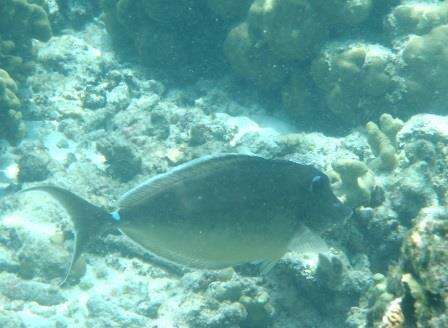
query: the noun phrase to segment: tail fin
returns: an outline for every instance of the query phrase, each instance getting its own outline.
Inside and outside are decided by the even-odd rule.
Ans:
[[[36,191],[41,191],[49,193],[61,203],[68,213],[73,223],[75,232],[75,244],[74,249],[70,263],[64,278],[59,286],[63,285],[69,277],[72,267],[79,258],[88,243],[94,236],[98,235],[99,231],[107,224],[110,214],[103,209],[92,204],[71,192],[62,188],[54,186],[36,186],[24,190],[21,192]]]

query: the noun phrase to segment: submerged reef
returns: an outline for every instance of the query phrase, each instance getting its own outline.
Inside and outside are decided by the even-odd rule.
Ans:
[[[448,323],[447,307],[448,303],[448,278],[446,268],[448,261],[447,243],[448,227],[447,213],[446,208],[434,206],[423,209],[415,220],[414,227],[409,231],[401,249],[399,262],[390,268],[387,276],[377,275],[375,285],[363,296],[358,307],[353,309],[348,321],[350,327],[445,327]]]
[[[357,159],[339,159],[333,162],[330,173],[336,193],[355,208],[355,214],[347,223],[357,238],[341,241],[352,251],[360,248],[366,250],[374,269],[383,272],[390,263],[390,258],[397,258],[405,233],[412,225],[413,220],[423,208],[430,206],[438,206],[446,203],[446,189],[444,185],[446,168],[446,120],[439,116],[425,115],[415,116],[405,123],[387,114],[380,116],[379,124],[369,122],[364,131],[367,144],[367,149],[354,150],[361,156]],[[443,122],[435,125],[436,120]]]
[[[49,21],[45,9],[45,1],[9,0],[1,0],[0,3],[0,138],[4,138],[13,143],[15,143],[22,138],[25,132],[21,111],[21,102],[17,93],[18,89],[16,84],[23,82],[30,73],[32,66],[32,39],[37,39],[41,41],[48,41],[51,37],[52,33]]]
[[[117,50],[130,49],[144,65],[172,72],[172,79],[179,82],[186,76],[196,79],[206,76],[206,72],[214,71],[220,74],[234,74],[255,89],[279,97],[283,107],[291,117],[309,122],[314,126],[338,133],[334,126],[325,126],[321,117],[337,120],[342,129],[377,120],[384,111],[404,119],[432,105],[437,110],[446,100],[446,59],[443,53],[446,47],[446,3],[433,1],[369,1],[340,0],[336,1],[280,0],[267,0],[243,1],[230,5],[223,1],[179,1],[174,5],[155,0],[149,1],[102,0],[106,25],[115,42]]]
[[[155,1],[100,1],[105,16],[92,18],[98,12],[86,13],[87,8],[97,8],[98,1],[47,1],[60,7],[51,21],[67,18],[49,42],[30,41],[46,34],[23,33],[25,51],[9,47],[19,40],[12,29],[0,29],[0,138],[16,139],[27,114],[36,122],[27,122],[30,134],[16,146],[0,141],[0,327],[9,327],[263,327],[275,328],[410,327],[448,327],[447,281],[448,119],[444,116],[414,113],[433,109],[444,114],[445,52],[446,2],[429,1],[341,0]],[[72,222],[61,206],[46,194],[35,192],[12,194],[17,190],[42,184],[57,184],[111,211],[120,195],[152,176],[202,155],[223,152],[251,153],[315,166],[329,177],[335,194],[355,211],[347,219],[320,232],[319,248],[305,240],[298,251],[292,246],[269,272],[262,272],[260,263],[248,263],[220,271],[194,270],[168,263],[150,254],[112,228],[89,246],[65,285],[57,289],[71,258],[74,240]],[[269,115],[267,110],[252,98],[236,99],[234,91],[252,93],[253,89],[240,87],[233,77],[246,81],[244,85],[279,97],[291,115],[309,123],[310,133]],[[222,79],[202,80],[176,89],[168,82],[149,78],[142,64],[152,73],[155,66],[167,75],[187,81],[208,74],[218,62],[218,72],[233,74]],[[354,127],[346,137],[330,137],[316,131],[318,122],[328,122],[332,132],[342,125]],[[45,7],[41,1],[0,1],[0,4]],[[116,52],[121,49],[136,57],[140,64],[121,61]],[[22,60],[18,66],[10,66],[5,58]],[[111,34],[115,50],[108,44]]]

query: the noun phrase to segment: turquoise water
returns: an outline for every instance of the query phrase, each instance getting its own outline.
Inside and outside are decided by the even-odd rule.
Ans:
[[[447,173],[448,157],[447,81],[448,7],[447,1],[320,0],[176,0],[0,0],[0,327],[448,327],[448,252]],[[264,159],[262,169],[220,157],[215,163],[203,159],[222,153],[244,154]],[[280,162],[298,169],[291,172],[274,164]],[[18,192],[35,187],[34,192]]]

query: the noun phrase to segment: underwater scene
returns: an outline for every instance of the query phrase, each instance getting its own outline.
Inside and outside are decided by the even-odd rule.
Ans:
[[[142,328],[448,328],[448,1],[415,0],[0,0],[0,328]]]

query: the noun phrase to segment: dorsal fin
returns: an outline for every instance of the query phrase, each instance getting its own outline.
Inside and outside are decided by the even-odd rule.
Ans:
[[[206,175],[221,170],[222,168],[231,166],[245,161],[264,160],[263,158],[258,156],[233,153],[223,154],[211,155],[198,158],[182,164],[173,168],[165,173],[152,177],[127,192],[118,200],[118,208],[129,208],[142,203],[149,199],[155,194],[189,178],[193,177],[197,177],[201,175]]]
[[[75,232],[75,243],[72,257],[64,278],[59,285],[63,285],[69,277],[72,268],[74,264],[79,258],[88,242],[95,236],[97,235],[102,226],[106,225],[108,221],[106,219],[111,215],[104,210],[92,204],[71,192],[62,188],[54,186],[36,186],[24,190],[21,192],[36,191],[41,191],[46,192],[58,200],[68,213],[73,223]]]

